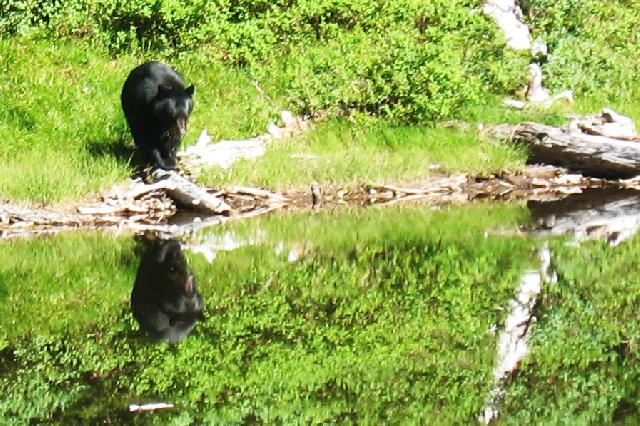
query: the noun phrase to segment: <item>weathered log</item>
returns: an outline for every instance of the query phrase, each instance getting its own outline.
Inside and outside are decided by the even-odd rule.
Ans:
[[[187,147],[185,151],[178,152],[182,166],[190,170],[192,174],[198,172],[202,166],[218,166],[226,169],[240,159],[254,160],[266,154],[266,147],[271,141],[294,135],[310,128],[311,123],[307,117],[298,117],[287,111],[282,111],[281,118],[285,127],[280,127],[271,122],[267,127],[267,133],[256,137],[240,140],[225,140],[215,143],[211,143],[211,139],[206,130],[202,131],[195,145]]]
[[[603,136],[630,141],[640,141],[636,129],[634,122],[631,118],[622,115],[608,108],[604,108],[601,112],[599,116],[590,116],[574,118],[569,126],[571,130],[579,130],[585,133]]]
[[[613,179],[633,177],[640,174],[640,143],[600,136],[568,131],[558,127],[534,123],[525,123],[511,129],[511,138],[530,147],[530,162],[550,164],[579,171],[588,176]]]
[[[169,171],[160,169],[156,169],[152,173],[153,178],[157,181],[161,181],[165,183],[167,192],[176,202],[188,208],[209,213],[229,215],[232,211],[231,207],[215,196],[209,193],[203,188],[195,184],[174,171]]]

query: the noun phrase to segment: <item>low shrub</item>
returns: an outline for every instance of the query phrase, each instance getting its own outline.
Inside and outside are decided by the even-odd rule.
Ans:
[[[640,19],[640,3],[621,0],[610,1],[596,0],[526,0],[521,2],[525,16],[533,30],[534,37],[540,37],[548,44],[550,54],[543,66],[547,85],[554,90],[573,89],[578,95],[590,95],[594,94],[615,99],[637,97],[640,86],[637,76],[640,72],[640,45],[636,34]]]
[[[490,19],[480,12],[481,1],[460,0],[427,2],[415,0],[394,1],[298,0],[263,1],[199,0],[186,4],[173,0],[76,0],[68,2],[24,0],[7,2],[3,5],[0,32],[11,34],[32,32],[47,37],[82,37],[115,53],[139,49],[158,49],[178,54],[187,50],[202,50],[212,57],[239,66],[246,66],[267,87],[286,95],[300,111],[312,114],[322,111],[340,115],[354,111],[383,117],[399,123],[432,121],[455,115],[463,104],[479,104],[491,93],[511,92],[521,84],[526,58],[507,52]]]

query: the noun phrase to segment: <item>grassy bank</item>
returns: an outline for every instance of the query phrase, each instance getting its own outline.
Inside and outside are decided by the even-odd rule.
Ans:
[[[209,170],[201,177],[202,181],[212,184],[232,184],[237,183],[276,187],[305,187],[314,180],[321,184],[336,184],[346,186],[362,183],[380,183],[425,178],[434,173],[452,173],[461,172],[483,174],[521,167],[525,163],[526,153],[524,149],[514,145],[491,143],[480,140],[475,130],[465,131],[440,127],[392,127],[380,124],[367,128],[356,127],[351,123],[340,119],[321,124],[311,133],[271,146],[265,156],[255,161],[244,161],[227,170],[217,168]]]
[[[207,184],[242,183],[277,188],[309,184],[309,180],[346,185],[366,181],[413,180],[434,172],[465,172],[482,174],[521,167],[527,152],[512,146],[489,144],[478,139],[473,124],[533,120],[558,123],[568,111],[593,112],[606,105],[640,119],[640,109],[633,103],[640,86],[636,77],[640,61],[633,35],[638,22],[637,6],[591,0],[572,15],[574,2],[527,1],[522,4],[535,34],[549,43],[550,53],[542,62],[548,85],[555,90],[573,88],[578,95],[576,105],[544,112],[507,110],[500,101],[522,90],[528,56],[507,50],[492,21],[477,11],[482,1],[358,1],[194,2],[187,6],[163,0],[118,1],[78,0],[38,3],[10,1],[0,6],[0,101],[4,107],[0,112],[0,198],[42,204],[75,201],[95,195],[99,190],[127,179],[131,172],[132,141],[119,106],[119,92],[126,75],[137,63],[156,58],[170,63],[196,86],[196,106],[184,144],[191,144],[203,128],[216,139],[237,139],[264,133],[267,122],[276,121],[281,109],[327,118],[315,131],[278,145],[258,164],[240,164],[227,171],[211,169],[201,177]],[[453,131],[441,124],[452,119],[473,123],[468,131]],[[589,50],[598,60],[587,60],[590,56],[575,53]]]
[[[0,40],[0,68],[4,77],[0,90],[0,101],[4,106],[0,114],[0,138],[5,141],[0,148],[0,197],[16,201],[23,200],[42,204],[80,199],[128,178],[132,170],[130,162],[134,146],[120,107],[120,90],[129,71],[140,62],[158,57],[154,54],[125,54],[112,58],[103,51],[88,48],[85,44],[66,41],[49,41],[19,37]],[[184,143],[193,143],[199,130],[206,127],[215,138],[238,138],[263,133],[265,124],[278,112],[281,105],[261,96],[243,72],[230,69],[219,63],[210,63],[202,55],[192,54],[171,62],[197,87],[197,112],[190,121],[191,129]]]
[[[0,65],[7,77],[0,91],[0,101],[4,106],[0,123],[0,136],[5,142],[0,148],[0,196],[5,199],[43,204],[82,199],[129,177],[134,147],[120,107],[119,96],[121,85],[130,69],[147,59],[156,58],[155,54],[122,54],[112,58],[105,52],[67,41],[50,41],[24,38],[0,39]],[[290,141],[275,145],[267,157],[256,164],[241,164],[228,171],[213,169],[203,175],[203,182],[211,184],[242,183],[278,187],[307,184],[313,179],[323,183],[351,184],[364,181],[421,178],[434,171],[428,167],[437,162],[441,171],[482,173],[517,167],[523,163],[525,154],[514,147],[494,145],[480,141],[474,130],[465,133],[437,127],[395,126],[378,119],[363,119],[357,124],[335,118],[322,123],[317,129]],[[196,85],[196,106],[184,144],[193,144],[201,129],[207,129],[214,139],[238,139],[264,133],[267,123],[275,121],[286,103],[283,98],[272,98],[257,88],[245,71],[207,60],[206,56],[192,51],[177,58],[167,58],[188,80]]]

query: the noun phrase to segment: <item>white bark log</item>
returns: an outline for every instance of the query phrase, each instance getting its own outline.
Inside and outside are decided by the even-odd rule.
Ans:
[[[512,130],[512,139],[530,146],[531,152],[530,161],[539,162],[578,170],[587,175],[608,178],[627,178],[640,174],[640,143],[600,136],[573,132],[557,127],[534,123],[525,123]]]
[[[530,32],[528,26],[521,21],[522,13],[520,9],[516,4],[515,0],[486,0],[483,9],[484,13],[492,17],[504,33],[508,46],[516,50],[530,50],[532,45]]]
[[[529,65],[529,79],[530,77],[529,87],[527,93],[527,101],[534,103],[542,103],[547,102],[551,100],[551,96],[549,90],[545,89],[542,82],[542,72],[541,67],[537,64],[533,63]]]
[[[153,178],[158,182],[165,182],[167,193],[178,203],[190,209],[216,214],[221,214],[230,215],[232,210],[230,206],[215,196],[209,193],[203,188],[188,180],[174,171],[169,171],[157,169],[152,172]]]
[[[204,166],[218,166],[226,169],[239,160],[245,159],[254,160],[266,154],[266,147],[272,140],[284,138],[305,130],[311,126],[308,119],[304,117],[297,117],[288,111],[283,111],[280,116],[285,126],[279,127],[271,122],[267,127],[267,133],[256,137],[242,140],[226,140],[213,144],[206,130],[202,131],[196,144],[187,148],[178,154],[185,166],[192,171]]]
[[[570,127],[571,132],[582,132],[604,136],[618,139],[631,140],[637,140],[639,141],[635,125],[631,118],[622,115],[608,108],[604,108],[601,112],[599,116],[592,116],[582,117],[572,120]]]

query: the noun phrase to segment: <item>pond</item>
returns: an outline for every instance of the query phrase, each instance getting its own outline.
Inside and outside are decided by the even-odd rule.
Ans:
[[[640,314],[639,237],[600,240],[576,242],[577,236],[587,237],[595,225],[574,236],[554,235],[553,229],[587,207],[629,216],[631,210],[615,206],[640,204],[635,193],[616,195],[597,193],[555,203],[484,203],[436,209],[421,205],[348,209],[300,213],[277,213],[242,221],[225,223],[176,240],[163,240],[152,234],[131,236],[87,231],[0,241],[0,423],[54,423],[233,424],[244,423],[474,423],[493,394],[498,342],[524,274],[540,268],[539,253],[544,246],[552,253],[553,280],[543,285],[526,326],[529,352],[502,382],[496,401],[500,421],[509,424],[638,421]],[[167,403],[173,407],[146,412],[132,411],[151,403]]]

